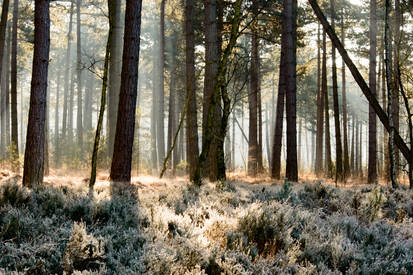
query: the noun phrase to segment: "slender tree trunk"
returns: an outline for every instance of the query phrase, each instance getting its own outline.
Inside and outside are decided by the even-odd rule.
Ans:
[[[360,168],[359,170],[360,164],[359,162],[360,158],[359,159],[360,151],[360,123],[357,117],[356,120],[356,124],[355,122],[356,131],[355,136],[356,134],[355,141],[355,156],[354,154],[355,161],[355,165],[354,174],[357,178],[359,175]]]
[[[110,179],[115,182],[130,182],[133,142],[134,136],[135,120],[138,76],[140,41],[141,17],[142,0],[126,0],[125,27],[121,82],[119,103],[117,121],[116,134],[114,144],[114,151],[113,155],[110,175]]]
[[[170,150],[172,146],[173,141],[173,137],[175,136],[177,130],[176,99],[176,81],[175,74],[177,59],[176,61],[177,49],[177,44],[176,42],[177,36],[175,33],[172,39],[172,46],[170,70],[170,84],[169,103],[168,126],[167,148]],[[172,160],[169,162],[172,166],[172,174],[175,175],[175,170],[177,165],[178,157],[178,150],[173,148]]]
[[[287,83],[286,102],[286,106],[287,124],[287,146],[286,169],[286,178],[291,181],[298,182],[297,150],[296,109],[296,64],[297,32],[296,34],[297,8],[297,0],[284,0],[284,12],[286,17],[286,21],[284,25],[287,29],[287,49],[286,53],[287,55],[286,66],[287,74],[285,78]]]
[[[369,108],[369,127],[368,138],[369,142],[368,149],[368,183],[372,184],[377,182],[377,121],[375,112],[371,105]],[[370,0],[370,30],[369,34],[370,38],[370,51],[369,74],[369,84],[371,93],[376,97],[376,84],[376,62],[377,32],[376,7],[376,0]]]
[[[164,133],[165,129],[164,124],[164,99],[165,95],[164,88],[164,80],[165,58],[165,8],[166,0],[162,0],[160,10],[160,47],[158,68],[159,72],[158,93],[158,106],[157,111],[158,109],[157,120],[157,140],[158,162],[160,167],[162,167],[162,164],[165,157],[165,138]]]
[[[362,140],[363,132],[363,124],[361,120],[360,123],[360,128],[359,135],[360,133],[359,142],[359,156],[358,154],[359,159],[358,164],[359,162],[359,177],[362,178],[363,176],[363,167],[362,163],[363,157],[363,144]]]
[[[355,117],[353,114],[352,119],[352,129],[351,146],[350,161],[351,161],[350,165],[351,171],[351,175],[355,176],[354,175],[355,167],[355,132]]]
[[[0,23],[0,76],[4,75],[3,74],[3,65],[4,53],[6,37],[6,31],[8,15],[9,4],[9,0],[4,0],[2,4],[2,11]],[[9,138],[7,134],[6,125],[7,116],[8,116],[6,99],[7,95],[5,90],[2,89],[1,104],[2,102],[1,109],[1,146],[0,151],[4,154],[6,150],[5,149],[7,145],[7,141]]]
[[[347,108],[346,83],[346,76],[345,63],[343,59],[342,60],[342,101],[343,129],[343,162],[344,160],[343,167],[343,172],[344,178],[345,180],[349,174],[350,176],[350,165],[349,158],[348,139],[347,127],[348,123]],[[343,47],[345,47],[345,41],[344,18],[344,10],[342,11],[341,24],[341,32]]]
[[[320,47],[321,49],[320,42],[320,24],[318,25],[317,48],[317,61],[318,59],[317,66],[317,114],[316,129],[317,127],[316,134],[316,151],[315,168],[315,172],[318,178],[321,176],[323,168],[323,151],[324,145],[323,147],[324,118],[323,113],[324,115],[324,95],[323,91],[321,87],[321,77],[322,79],[321,70],[321,52]],[[323,35],[323,40],[325,40],[325,35]],[[323,53],[323,61],[324,59],[324,51]],[[323,64],[324,67],[324,61]],[[324,41],[323,44],[324,46]],[[323,71],[324,73],[324,68]]]
[[[32,72],[32,77],[30,103],[25,155],[24,163],[23,186],[32,187],[43,183],[43,171],[45,128],[46,112],[47,84],[50,41],[50,27],[49,0],[37,0],[35,3],[34,26],[35,24],[34,41],[34,48]]]
[[[233,111],[232,116],[232,147],[231,151],[232,153],[232,164],[231,168],[234,172],[236,168],[235,155],[235,124],[236,116],[235,111]]]
[[[397,73],[399,69],[400,56],[399,51],[400,53],[401,32],[402,22],[402,14],[400,6],[400,0],[395,0],[394,21],[394,47],[393,49],[394,53],[392,62],[393,64],[392,73],[393,83],[394,87],[392,95],[393,95],[392,102],[393,121],[394,125],[395,131],[399,132],[400,130],[399,114],[400,110],[399,89],[400,89],[399,85],[397,81]],[[400,168],[400,160],[399,151],[397,147],[395,147],[395,163],[396,175],[398,176],[400,171],[399,166]]]
[[[270,164],[271,153],[270,150],[270,137],[269,130],[270,132],[269,126],[271,123],[269,113],[269,105],[270,104],[266,103],[265,110],[265,125],[266,149],[266,153],[269,166]],[[233,161],[235,160],[234,156],[233,158],[232,157]],[[234,132],[233,134],[233,140],[234,138]],[[235,126],[233,122],[233,127]]]
[[[186,58],[186,92],[189,99],[187,119],[186,123],[187,127],[187,151],[189,163],[189,173],[191,182],[194,178],[195,169],[199,154],[198,139],[197,107],[196,94],[195,62],[195,39],[193,23],[194,19],[194,4],[192,0],[185,0],[185,20]]]
[[[261,100],[260,86],[259,69],[260,64],[259,57],[259,47],[258,26],[258,19],[256,18],[252,24],[252,32],[251,64],[250,81],[251,89],[249,97],[250,112],[249,149],[249,164],[248,162],[249,170],[249,174],[254,177],[258,171],[262,173],[262,123]],[[258,12],[258,0],[253,0],[253,12],[256,16]]]
[[[55,102],[55,124],[54,131],[55,129],[54,141],[55,149],[54,160],[54,164],[57,169],[60,165],[60,136],[59,123],[60,95],[60,84],[61,78],[60,74],[61,70],[58,70],[57,73],[56,95]],[[21,123],[23,123],[22,120]]]
[[[383,127],[383,148],[384,168],[383,166],[384,172],[384,176],[387,182],[390,178],[390,172],[389,174],[390,168],[389,158],[388,145],[388,133],[385,127]],[[382,104],[384,112],[387,112],[387,106],[386,85],[386,80],[384,51],[383,50],[382,57],[382,86],[381,84],[382,92]]]
[[[11,89],[10,93],[11,97],[11,129],[12,151],[13,169],[18,172],[20,166],[19,162],[18,133],[18,125],[17,102],[17,34],[18,14],[19,5],[18,0],[14,0],[13,15],[13,23],[11,57]]]
[[[251,72],[250,81],[250,90],[248,94],[249,114],[249,131],[248,158],[248,175],[254,177],[257,175],[258,169],[258,139],[257,135],[258,129],[258,96],[259,92],[258,75],[258,40],[257,36],[253,30],[252,41]],[[255,0],[253,6],[257,6],[256,1]],[[257,25],[257,23],[253,23],[253,25]]]
[[[11,142],[10,133],[10,80],[10,73],[11,43],[12,37],[11,28],[9,24],[8,31],[8,35],[7,44],[5,50],[5,55],[3,55],[3,59],[1,63],[2,63],[3,69],[1,77],[1,90],[4,95],[4,101],[5,106],[3,110],[5,115],[5,134],[4,132],[5,140],[5,145],[6,147],[10,146]],[[5,152],[8,151],[4,147]]]
[[[106,96],[108,77],[108,71],[110,55],[110,51],[111,41],[113,33],[113,24],[109,24],[109,29],[106,47],[105,57],[104,61],[103,74],[101,96],[101,100],[100,104],[99,113],[93,148],[91,163],[91,175],[89,183],[90,192],[93,189],[96,179],[97,157],[102,129],[107,95]],[[114,19],[110,15],[109,21]]]
[[[393,87],[394,87],[391,73],[392,71],[390,67],[390,62],[391,46],[390,48],[391,41],[389,35],[389,17],[391,6],[390,0],[385,0],[385,36],[384,40],[385,44],[385,53],[386,75],[387,89],[388,103],[387,110],[389,121],[390,130],[389,133],[389,144],[388,146],[389,150],[390,172],[390,176],[393,188],[397,188],[398,184],[397,180],[396,153],[394,143],[396,129],[395,129],[393,105],[395,96],[393,94]]]
[[[119,94],[121,83],[122,49],[122,32],[121,7],[122,1],[116,0],[108,0],[108,5],[109,17],[111,18],[110,23],[112,30],[112,37],[110,47],[109,75],[108,96],[108,110],[107,114],[108,136],[108,155],[110,158],[113,154],[113,150],[116,128],[119,99]]]
[[[77,0],[77,70],[76,68],[77,74],[77,129],[77,140],[80,160],[83,158],[83,128],[82,99],[82,71],[81,48],[81,17],[80,19],[81,13],[81,0]]]
[[[339,105],[338,90],[337,77],[336,54],[336,49],[334,45],[332,47],[332,70],[333,92],[333,104],[334,114],[335,130],[336,152],[336,169],[335,178],[336,182],[344,180],[343,171],[343,158],[341,137],[340,124],[340,114]],[[334,30],[335,26],[335,13],[334,0],[330,0],[331,7],[332,27]]]
[[[68,113],[69,97],[69,84],[70,80],[71,60],[71,49],[72,33],[73,13],[74,5],[74,1],[72,1],[71,4],[70,11],[69,28],[67,38],[67,48],[65,65],[65,69],[64,82],[65,80],[64,89],[64,98],[63,109],[62,120],[63,118],[62,125],[62,139],[64,143],[66,141],[66,137],[68,130],[68,122],[70,114]]]
[[[281,167],[281,153],[282,147],[283,127],[284,115],[285,101],[287,86],[286,72],[285,70],[287,62],[287,39],[283,38],[287,36],[287,28],[282,28],[281,52],[280,61],[279,80],[278,87],[277,108],[275,125],[274,140],[273,147],[272,160],[271,177],[275,179],[280,179]],[[250,144],[252,139],[249,139]]]
[[[329,109],[328,91],[327,82],[327,60],[326,37],[326,33],[324,30],[323,35],[323,48],[322,71],[322,86],[321,88],[324,99],[325,133],[325,172],[328,177],[332,177],[332,170],[331,151],[330,132]]]
[[[158,106],[157,105],[158,99],[156,82],[152,80],[152,98],[151,119],[151,126],[150,130],[151,136],[151,153],[152,169],[152,173],[155,173],[158,169],[158,162],[157,145],[156,147],[157,141],[157,118],[156,120]],[[155,49],[154,50],[154,57],[153,68],[156,68],[157,64],[156,57],[157,53]],[[153,70],[152,73],[152,79],[157,79],[157,70]]]
[[[43,167],[44,171],[43,175],[48,177],[50,168],[49,161],[49,114],[50,116],[49,112],[50,92],[50,83],[48,83],[47,88],[46,110],[45,126],[44,128],[45,132],[44,143],[44,160]]]

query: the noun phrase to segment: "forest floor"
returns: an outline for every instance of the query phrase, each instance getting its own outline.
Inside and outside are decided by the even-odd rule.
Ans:
[[[219,183],[206,183],[200,189],[190,185],[184,177],[161,180],[155,177],[143,176],[133,178],[131,187],[113,188],[107,180],[107,174],[100,174],[91,199],[86,177],[60,173],[45,178],[45,185],[32,190],[21,187],[21,177],[6,171],[0,171],[0,274],[12,271],[35,274],[58,274],[74,272],[80,274],[347,274],[413,274],[413,192],[403,185],[396,191],[383,183],[377,186],[363,184],[358,181],[350,181],[344,186],[335,187],[335,182],[323,181],[307,176],[299,183],[275,182],[269,178],[249,178],[240,173],[230,174],[228,181]]]

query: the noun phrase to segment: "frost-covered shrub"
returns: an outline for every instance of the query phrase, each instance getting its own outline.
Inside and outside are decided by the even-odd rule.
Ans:
[[[71,273],[75,270],[81,271],[86,270],[96,270],[104,265],[104,242],[102,238],[97,239],[92,235],[86,233],[86,227],[84,223],[79,223],[75,222],[73,225],[72,233],[67,244],[64,254],[63,259],[64,270],[69,273]]]
[[[17,207],[27,205],[30,201],[30,195],[27,189],[22,187],[16,183],[7,183],[0,187],[0,207],[9,204],[12,206]]]

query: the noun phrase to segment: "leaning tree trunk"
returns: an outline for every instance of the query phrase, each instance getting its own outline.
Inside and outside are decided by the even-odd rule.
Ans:
[[[113,24],[109,23],[109,29],[106,47],[105,57],[104,61],[103,74],[101,95],[101,99],[98,118],[97,125],[94,142],[91,163],[91,175],[89,183],[89,188],[92,192],[96,180],[97,160],[97,156],[99,148],[101,134],[103,126],[103,121],[106,104],[106,100],[107,96],[106,94],[107,90],[108,74],[109,61],[110,57],[110,49],[111,41],[113,33]],[[113,17],[109,16],[109,21],[113,20]]]
[[[192,0],[185,0],[185,18],[186,58],[186,91],[189,102],[188,103],[188,109],[186,125],[187,125],[187,151],[189,166],[189,173],[191,182],[194,178],[195,169],[199,154],[198,139],[197,112],[196,89],[195,64],[195,39],[193,23],[194,19],[194,4]]]
[[[50,25],[49,0],[37,0],[35,3],[34,26],[35,24],[34,41],[34,47],[31,88],[30,105],[28,120],[28,124],[24,162],[23,185],[29,187],[33,187],[42,183],[43,179],[43,169],[44,147],[46,108],[47,85],[49,57],[50,39]]]
[[[369,108],[369,122],[368,139],[369,143],[368,148],[368,183],[372,184],[377,182],[377,121],[375,112],[371,105]],[[370,30],[369,35],[370,43],[369,76],[369,85],[371,93],[376,97],[376,63],[377,31],[376,8],[376,0],[370,0]]]
[[[19,4],[18,0],[14,0],[13,15],[13,29],[12,33],[11,64],[11,89],[10,93],[11,97],[11,139],[12,149],[11,156],[13,163],[13,168],[15,171],[19,170],[19,160],[18,137],[18,125],[17,102],[17,34],[18,14]]]
[[[120,92],[116,132],[114,144],[114,150],[111,167],[110,179],[115,182],[130,182],[131,174],[132,153],[134,136],[137,90],[137,86],[139,62],[140,38],[142,0],[126,0],[125,27],[124,42]]]

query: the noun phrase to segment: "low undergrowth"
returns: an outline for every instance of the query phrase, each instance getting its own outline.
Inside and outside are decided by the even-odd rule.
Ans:
[[[286,184],[277,186],[251,185],[233,182],[222,182],[214,186],[205,185],[200,188],[188,186],[156,192],[138,192],[133,188],[121,188],[115,192],[107,187],[97,187],[92,201],[87,195],[87,190],[74,190],[68,187],[40,187],[34,190],[28,190],[15,183],[0,185],[0,273],[14,271],[31,274],[61,274],[65,273],[104,274],[413,274],[413,194],[410,190],[371,186],[352,188],[337,188],[319,183]]]

